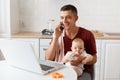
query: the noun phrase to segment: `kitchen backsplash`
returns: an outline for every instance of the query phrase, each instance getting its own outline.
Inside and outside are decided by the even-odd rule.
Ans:
[[[119,10],[120,4],[119,6],[120,2],[119,0],[19,0],[19,7],[20,23],[20,27],[22,31],[33,31],[37,32],[43,30],[43,29],[48,28],[48,21],[52,19],[53,19],[55,24],[54,25],[59,22],[60,18],[60,11],[59,11],[61,7],[62,6],[66,4],[72,4],[76,6],[78,10],[79,20],[78,19],[77,25],[81,26],[88,29],[97,30],[95,29],[100,30],[104,32],[120,32],[120,13],[120,8]]]

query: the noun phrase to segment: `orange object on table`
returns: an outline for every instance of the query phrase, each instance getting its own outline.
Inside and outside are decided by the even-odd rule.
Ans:
[[[62,74],[58,72],[53,72],[51,75],[52,78],[63,78],[64,77],[63,74]]]

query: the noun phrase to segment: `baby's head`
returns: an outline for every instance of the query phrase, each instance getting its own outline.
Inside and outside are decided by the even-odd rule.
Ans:
[[[77,54],[82,54],[83,53],[85,48],[84,47],[84,43],[82,39],[78,38],[77,38],[73,40],[72,43],[71,50]]]

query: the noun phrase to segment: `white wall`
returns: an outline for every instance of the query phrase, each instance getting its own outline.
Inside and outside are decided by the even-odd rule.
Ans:
[[[9,5],[10,1],[11,0],[0,0],[0,37],[3,36],[1,37],[9,35],[10,31],[10,11],[9,13],[10,9],[10,3]]]
[[[12,34],[16,33],[20,31],[19,24],[19,16],[20,18],[19,11],[19,5],[17,4],[19,4],[18,0],[10,0],[10,33]]]
[[[84,27],[88,29],[95,29],[100,30],[104,32],[120,32],[120,13],[120,8],[119,10],[120,4],[120,0],[19,0],[20,6],[19,4],[20,10],[20,22],[21,30],[24,31],[39,31],[43,29],[48,27],[47,22],[48,24],[49,19],[53,19],[56,21],[54,22],[59,22],[60,17],[59,16],[59,9],[65,4],[72,4],[76,6],[78,10],[79,19],[80,20],[76,23],[80,26]]]
[[[18,0],[0,0],[0,37],[8,37],[12,34],[19,32],[19,8],[18,3],[19,5]]]

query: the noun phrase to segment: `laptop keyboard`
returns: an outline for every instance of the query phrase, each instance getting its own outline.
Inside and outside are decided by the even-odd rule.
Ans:
[[[55,68],[53,67],[42,64],[40,64],[40,65],[42,69],[42,70],[46,71],[50,69]]]
[[[40,65],[43,71],[46,71],[52,69],[59,69],[63,67],[64,67],[64,65],[57,62],[45,60],[40,60]]]

